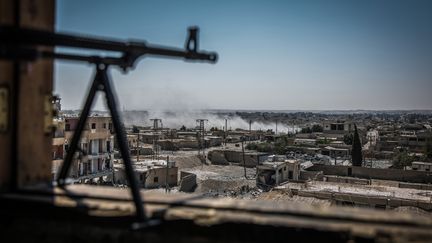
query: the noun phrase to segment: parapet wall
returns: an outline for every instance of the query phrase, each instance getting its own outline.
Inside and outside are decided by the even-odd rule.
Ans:
[[[411,183],[400,182],[399,184],[399,188],[409,188],[421,190],[432,190],[432,185],[428,184]]]
[[[408,170],[390,169],[384,169],[372,168],[349,166],[321,165],[315,165],[307,169],[309,171],[322,171],[324,175],[328,175],[347,176],[360,178],[367,179],[374,179],[389,180],[405,182],[416,183],[423,183],[427,184],[432,183],[432,173],[430,172]]]
[[[320,171],[300,171],[300,175],[299,179],[302,180],[314,180],[321,181],[323,178],[323,173]]]
[[[243,166],[243,156],[242,151],[226,150],[213,150],[208,153],[208,157],[210,161],[214,164],[223,165],[227,165],[230,163],[237,164],[241,166]],[[257,154],[245,153],[244,160],[245,158],[245,166],[249,168],[252,168],[258,165],[258,158]]]

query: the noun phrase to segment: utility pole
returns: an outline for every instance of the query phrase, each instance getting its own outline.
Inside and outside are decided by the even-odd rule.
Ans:
[[[252,134],[251,132],[251,128],[252,120],[249,120],[249,139],[248,139],[250,143]]]
[[[140,148],[139,144],[140,142],[140,134],[138,131],[137,138],[137,146],[136,150],[137,156],[137,162],[139,162]]]
[[[159,158],[159,149],[158,145],[159,133],[160,128],[159,125],[160,124],[162,128],[162,120],[157,118],[153,118],[155,119],[150,119],[150,121],[153,121],[153,158],[154,160],[158,160]]]
[[[168,177],[169,173],[168,174],[169,168],[169,156],[167,156],[166,161],[166,171],[165,186],[165,192],[167,193],[169,189]]]
[[[244,141],[243,137],[241,140],[242,150],[242,159],[244,170],[244,177],[247,179],[246,167],[245,158]]]
[[[209,121],[206,119],[196,119],[196,122],[199,123],[198,134],[197,133],[198,147],[198,155],[199,157],[202,153],[202,158],[205,158],[205,139],[204,141],[205,135],[205,122]]]
[[[278,120],[276,120],[276,126],[275,131],[275,135],[277,135],[277,132]]]
[[[227,132],[227,118],[225,118],[225,127],[224,131],[225,129],[224,134],[224,145],[226,146]]]

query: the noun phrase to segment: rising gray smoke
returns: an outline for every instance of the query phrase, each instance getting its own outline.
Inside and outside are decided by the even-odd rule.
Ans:
[[[153,126],[151,119],[155,118],[162,119],[163,127],[178,129],[183,126],[187,128],[195,128],[197,125],[196,119],[206,119],[208,120],[205,125],[207,130],[214,126],[219,129],[223,129],[225,125],[225,119],[227,119],[227,128],[233,130],[238,128],[248,130],[249,128],[249,122],[243,119],[239,116],[233,113],[227,114],[222,114],[211,111],[187,110],[166,111],[158,110],[151,110],[147,111],[123,111],[123,118],[126,126],[138,125],[139,126]],[[266,123],[258,122],[252,122],[251,126],[252,130],[267,130],[271,129],[275,132],[276,124],[273,122]],[[279,123],[277,129],[279,133],[292,133],[298,130],[298,126],[289,126]]]

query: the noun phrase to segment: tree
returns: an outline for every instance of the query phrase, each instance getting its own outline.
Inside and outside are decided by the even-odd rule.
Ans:
[[[316,124],[312,126],[312,132],[323,132],[323,127],[321,125],[317,124]]]
[[[306,127],[301,129],[301,133],[312,133],[312,129],[310,127]]]
[[[180,129],[180,131],[186,131],[187,129],[183,124]]]
[[[425,152],[426,160],[431,161],[432,161],[432,137],[430,137],[426,139]]]
[[[353,143],[353,134],[351,133],[347,134],[345,134],[343,138],[343,142],[347,145],[352,145]]]
[[[272,153],[274,149],[273,145],[272,144],[267,142],[263,142],[263,143],[258,144],[257,149],[258,152],[265,152]]]
[[[405,151],[397,153],[397,154],[393,159],[393,168],[400,169],[402,169],[407,166],[411,166],[411,165],[414,160],[414,158],[408,155],[409,154]]]
[[[354,129],[354,134],[352,146],[352,162],[353,166],[362,166],[362,147],[359,136],[358,132],[357,127],[358,126],[354,125],[355,131]]]
[[[245,148],[249,150],[257,150],[257,146],[258,147],[256,143],[251,143],[247,144]]]
[[[274,153],[282,155],[286,154],[287,150],[288,140],[287,136],[283,136],[274,143]]]
[[[139,128],[137,126],[133,125],[132,130],[133,133],[139,133]]]

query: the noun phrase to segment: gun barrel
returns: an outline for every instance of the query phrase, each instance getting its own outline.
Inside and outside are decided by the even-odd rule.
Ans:
[[[39,45],[55,47],[65,47],[89,49],[115,52],[119,52],[137,57],[148,54],[153,55],[184,58],[190,60],[199,60],[212,62],[216,62],[217,58],[217,54],[208,52],[199,52],[191,51],[175,48],[148,45],[144,42],[130,42],[111,39],[112,40],[82,36],[58,33],[54,33],[50,31],[21,28],[17,28],[9,26],[0,26],[0,44],[13,45]]]

